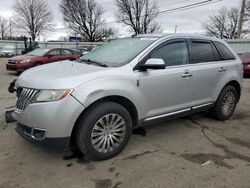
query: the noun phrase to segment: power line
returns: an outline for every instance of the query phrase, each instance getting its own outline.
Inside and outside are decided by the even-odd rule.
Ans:
[[[200,4],[190,7],[188,7],[180,9],[173,11],[169,11],[169,13],[171,13],[181,11],[187,10],[199,7],[211,4],[217,3],[222,1],[224,0],[218,0],[210,2],[209,2],[205,4]],[[163,15],[158,15],[161,16]]]
[[[211,0],[204,0],[202,1],[186,5],[173,8],[160,11],[158,13],[150,14],[151,15],[160,15],[168,12],[172,12],[186,10],[198,7],[204,6],[210,4],[217,3],[221,1],[222,1],[224,0],[219,0],[215,1]],[[118,21],[109,21],[111,22],[106,22],[106,24],[112,23],[116,23]],[[145,15],[141,16],[143,17],[147,16]]]

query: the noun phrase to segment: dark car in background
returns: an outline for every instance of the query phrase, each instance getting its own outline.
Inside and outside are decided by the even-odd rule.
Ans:
[[[6,69],[10,71],[22,72],[27,69],[40,65],[59,61],[68,60],[72,59],[72,60],[76,59],[80,57],[79,53],[71,49],[61,48],[55,48],[51,49],[43,48],[38,48],[24,55],[14,57],[9,59],[6,65]]]
[[[0,51],[0,57],[14,57],[12,56],[16,55],[16,48],[13,46],[4,46]]]
[[[244,74],[244,76],[250,76],[250,52],[246,52],[248,53],[244,53],[240,55],[241,61],[242,59]]]

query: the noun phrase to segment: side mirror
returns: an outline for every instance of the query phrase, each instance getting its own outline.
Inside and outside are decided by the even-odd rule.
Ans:
[[[149,69],[165,69],[166,66],[163,60],[164,59],[156,58],[151,58],[147,60],[146,63],[139,66],[139,70],[144,71],[148,70]]]

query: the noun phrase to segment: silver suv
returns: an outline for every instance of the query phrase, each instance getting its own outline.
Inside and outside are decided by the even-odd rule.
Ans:
[[[77,61],[65,61],[36,67],[22,73],[16,82],[17,94],[17,100],[16,109],[13,115],[18,122],[16,130],[19,134],[31,141],[52,149],[67,149],[74,144],[90,159],[99,160],[110,158],[118,154],[126,145],[131,135],[132,129],[172,117],[181,116],[200,111],[208,110],[217,120],[227,120],[232,114],[240,98],[243,74],[241,61],[226,43],[219,39],[199,36],[185,35],[142,35],[129,38],[113,40],[95,49],[81,58]]]

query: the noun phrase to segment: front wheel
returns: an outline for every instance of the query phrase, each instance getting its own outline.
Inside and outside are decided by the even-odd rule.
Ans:
[[[110,158],[118,154],[126,145],[131,135],[132,129],[132,120],[130,115],[126,109],[122,106],[116,103],[112,102],[101,102],[93,105],[80,119],[78,123],[78,128],[76,137],[76,141],[77,145],[80,150],[87,158],[95,160],[102,160]]]
[[[219,120],[225,120],[229,119],[232,115],[236,107],[238,98],[236,89],[235,88],[235,87],[228,85],[222,91],[215,105],[215,106],[210,109],[210,112],[212,116]]]

